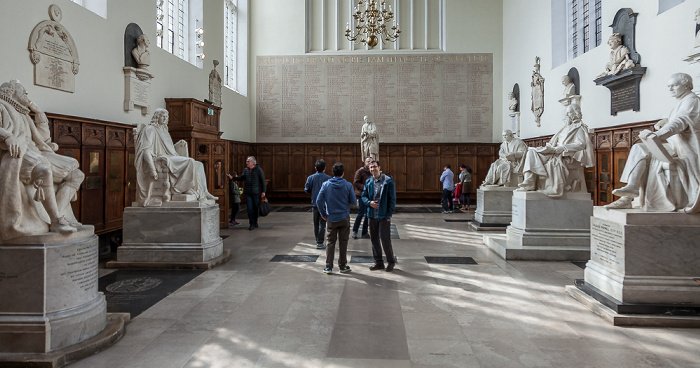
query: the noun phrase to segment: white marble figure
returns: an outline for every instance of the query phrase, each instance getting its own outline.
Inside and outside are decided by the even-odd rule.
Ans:
[[[562,83],[564,86],[563,98],[567,98],[576,95],[575,89],[575,84],[573,83],[568,75],[564,75],[562,78]]]
[[[656,132],[645,130],[638,135],[644,140],[658,139],[667,153],[672,157],[668,164],[653,154],[645,143],[636,143],[631,149],[620,180],[628,185],[613,191],[613,194],[622,198],[604,207],[609,208],[632,208],[633,199],[639,197],[642,208],[646,211],[674,211],[682,209],[687,213],[700,213],[700,98],[692,92],[692,78],[686,73],[677,73],[672,75],[668,83],[670,95],[678,100],[667,119],[662,119],[654,126]]]
[[[522,167],[524,178],[517,191],[530,191],[537,190],[550,197],[561,197],[566,192],[586,192],[586,187],[583,168],[593,166],[595,162],[594,153],[587,126],[582,122],[582,116],[579,104],[572,104],[567,106],[564,120],[566,125],[556,133],[544,147],[530,147],[524,157]]]
[[[536,61],[534,66],[535,70],[533,71],[531,83],[532,90],[531,91],[531,96],[532,100],[531,109],[535,117],[536,122],[538,127],[540,127],[540,122],[544,109],[544,84],[545,80],[540,73],[540,58],[536,56]]]
[[[503,142],[500,147],[499,153],[499,157],[491,166],[482,185],[487,186],[517,186],[518,182],[518,177],[521,171],[522,159],[527,150],[527,145],[521,139],[515,138],[511,130],[505,130],[503,133]]]
[[[695,10],[695,16],[694,20],[696,24],[696,30],[694,44],[694,48],[700,48],[700,8]]]
[[[175,194],[192,195],[201,202],[218,199],[208,192],[203,164],[187,156],[185,147],[186,143],[183,139],[174,145],[168,130],[168,111],[159,107],[155,111],[149,124],[140,124],[134,132],[136,149],[135,164],[138,188],[137,193],[138,204],[145,207],[154,206],[161,206],[163,202],[167,202]],[[158,191],[153,187],[162,183]]]
[[[368,116],[364,116],[364,124],[361,131],[361,141],[362,157],[371,157],[375,160],[378,160],[379,156],[379,136],[376,124],[368,120]]]
[[[612,34],[607,42],[611,49],[608,62],[605,67],[605,71],[596,77],[598,78],[610,75],[618,75],[622,70],[631,68],[635,66],[634,62],[629,58],[630,50],[622,44],[622,35],[618,33]]]
[[[2,204],[0,208],[0,241],[23,236],[40,234],[48,231],[63,234],[68,234],[76,231],[76,227],[81,225],[74,217],[69,202],[78,198],[76,194],[84,178],[84,174],[79,169],[78,161],[70,157],[57,154],[58,146],[51,141],[47,117],[29,97],[24,87],[18,80],[12,80],[0,85],[0,200]],[[30,112],[34,112],[35,118],[31,119]]]
[[[511,115],[515,113],[517,110],[518,101],[515,97],[515,95],[512,91],[507,94],[508,102],[508,109]]]
[[[220,62],[217,60],[213,60],[214,67],[209,75],[209,99],[216,107],[221,107],[222,81],[221,77],[216,68]]]
[[[137,37],[137,46],[132,51],[132,55],[138,64],[138,68],[147,69],[150,64],[150,53],[148,49],[150,45],[150,41],[145,34],[142,34]]]

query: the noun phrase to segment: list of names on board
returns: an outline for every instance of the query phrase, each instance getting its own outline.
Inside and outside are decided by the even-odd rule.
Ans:
[[[358,142],[364,115],[377,124],[381,142],[391,143],[490,142],[492,138],[493,112],[493,73],[492,54],[403,54],[399,55],[321,56],[261,56],[257,58],[257,142]]]

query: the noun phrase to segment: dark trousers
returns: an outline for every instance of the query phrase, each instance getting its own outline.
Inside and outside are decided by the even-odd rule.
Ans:
[[[259,208],[260,198],[260,194],[248,194],[246,196],[247,212],[250,225],[258,225]]]
[[[236,221],[236,217],[240,209],[240,203],[235,203],[231,204],[231,210],[230,221]]]
[[[444,211],[451,211],[454,209],[453,204],[453,191],[451,190],[443,189],[442,198],[442,206]]]
[[[368,233],[368,217],[366,216],[367,212],[367,207],[361,199],[358,199],[358,214],[355,220],[353,227],[353,232],[357,232],[359,229],[364,217],[364,222],[362,225],[362,230],[361,234],[363,235]]]
[[[326,253],[326,267],[332,267],[334,260],[336,239],[339,243],[339,253],[338,266],[341,268],[347,265],[347,249],[350,232],[350,218],[348,215],[346,218],[338,222],[327,221],[328,239]]]
[[[373,256],[376,264],[383,264],[382,253],[382,247],[386,256],[387,262],[391,264],[395,263],[395,259],[392,246],[390,233],[391,225],[391,220],[386,218],[382,220],[379,220],[375,218],[370,218],[369,222],[370,234]]]
[[[317,244],[323,244],[324,242],[326,227],[326,221],[322,217],[317,207],[313,206],[312,208],[313,216],[314,234],[315,240]]]

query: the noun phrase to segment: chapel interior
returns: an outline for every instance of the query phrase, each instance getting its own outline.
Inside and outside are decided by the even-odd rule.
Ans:
[[[693,220],[662,216],[641,225],[664,229],[620,236],[629,252],[609,272],[590,266],[594,250],[606,248],[609,230],[593,229],[611,218],[602,207],[613,202],[632,147],[675,107],[668,85],[673,73],[686,73],[694,79],[693,93],[700,95],[700,0],[385,0],[394,18],[386,23],[391,40],[379,40],[375,47],[349,40],[357,0],[0,0],[1,83],[19,79],[31,100],[45,112],[56,153],[75,159],[85,177],[70,207],[78,222],[94,227],[96,279],[89,287],[106,295],[107,326],[120,325],[98,343],[84,343],[38,352],[0,346],[0,367],[420,367],[700,367],[700,230],[699,214],[673,213]],[[365,115],[377,125],[382,172],[394,178],[397,202],[390,235],[398,262],[393,272],[371,271],[371,239],[349,238],[350,273],[323,274],[326,251],[315,246],[310,198],[303,187],[317,160],[345,165],[345,179],[351,180],[364,161],[360,135]],[[487,193],[480,190],[508,132],[532,149],[545,149],[567,122],[570,104],[575,104],[588,137],[592,165],[566,167],[581,174],[564,185],[565,199],[538,197],[544,208],[526,214],[528,227],[541,212],[546,245],[525,253],[528,231],[514,235],[516,212],[531,211],[533,193],[517,194],[510,187],[504,212],[483,213]],[[186,215],[144,214],[137,220],[127,218],[139,208],[137,126],[149,123],[157,108],[168,110],[168,130],[173,142],[185,140],[187,155],[202,164],[208,192],[217,197],[207,213],[192,209]],[[232,225],[228,174],[241,174],[250,155],[264,171],[271,213],[249,230],[244,197],[238,215],[239,225]],[[639,262],[664,270],[633,285],[644,290],[625,298],[657,296],[631,314],[639,301],[621,302],[614,307],[577,285],[592,278],[618,292],[646,276],[630,274],[636,259],[629,242],[649,244],[641,253],[684,247],[684,256],[653,257]],[[203,229],[209,215],[218,247],[215,259],[186,263],[162,250],[201,220]],[[13,340],[15,307],[36,296],[32,287],[6,287],[18,276],[0,259],[0,345]],[[469,208],[443,212],[441,174],[448,163],[457,177],[463,164],[473,169]],[[123,246],[147,232],[160,241],[148,261],[132,264]],[[612,54],[608,41],[617,33],[629,51],[627,71],[607,71]],[[683,282],[679,293],[694,294],[691,304],[664,293]],[[12,246],[0,236],[0,257],[14,257]],[[68,55],[70,61],[56,60],[40,52]],[[38,47],[43,33],[58,41]],[[48,278],[40,283],[46,295],[53,284]],[[354,222],[358,207],[352,206],[349,219]],[[145,45],[150,56],[140,60]],[[41,310],[28,314],[41,320]]]

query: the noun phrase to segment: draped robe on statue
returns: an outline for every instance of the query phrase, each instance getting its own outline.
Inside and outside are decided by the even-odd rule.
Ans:
[[[136,151],[135,164],[137,176],[139,200],[142,205],[149,195],[149,184],[153,179],[150,175],[155,166],[158,159],[165,159],[168,170],[170,189],[176,194],[195,194],[198,200],[203,200],[215,198],[207,190],[205,174],[203,164],[189,157],[181,156],[177,153],[166,126],[157,126],[153,124],[146,124],[138,132],[136,138]]]
[[[504,185],[519,184],[516,182],[512,184],[510,179],[512,174],[519,174],[522,166],[521,158],[527,150],[527,145],[521,140],[517,138],[512,138],[510,142],[505,141],[501,144],[499,152],[499,159],[492,163],[484,181],[484,184],[489,185]],[[508,154],[514,154],[513,161],[512,161],[507,158]]]
[[[577,163],[576,168],[591,167],[595,165],[594,152],[590,139],[587,126],[581,122],[577,122],[565,126],[553,136],[548,144],[553,147],[564,146],[565,150],[560,154],[542,152],[546,147],[529,148],[523,160],[523,172],[530,172],[546,178],[544,187],[539,189],[549,197],[561,197],[567,189],[567,183],[570,175],[569,168],[571,164]],[[582,187],[585,191],[585,183],[579,183]]]

